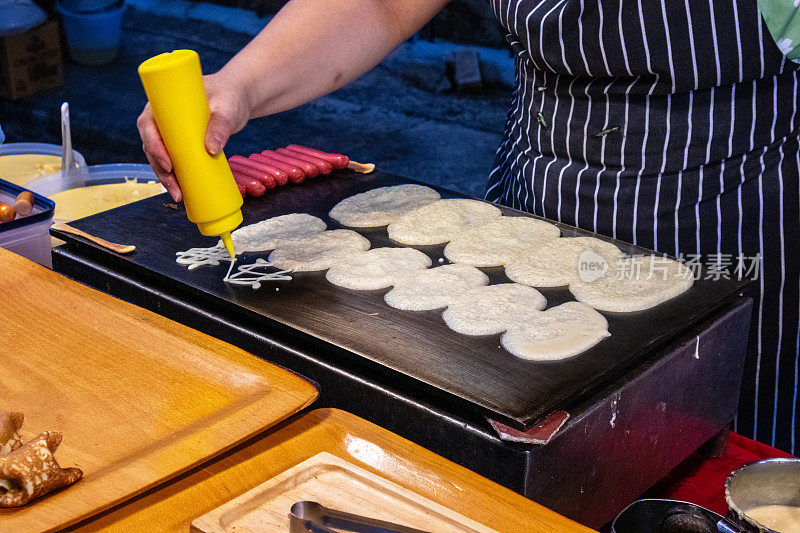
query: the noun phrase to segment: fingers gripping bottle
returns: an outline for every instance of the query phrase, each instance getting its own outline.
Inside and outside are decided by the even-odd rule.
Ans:
[[[162,138],[172,161],[175,174],[181,188],[188,219],[198,225],[199,232],[207,236],[219,236],[229,253],[234,256],[233,243],[229,234],[243,222],[241,210],[243,200],[223,152],[213,157],[205,150],[205,137],[210,111],[203,83],[199,55],[193,50],[177,50],[150,58],[139,66],[138,71]]]

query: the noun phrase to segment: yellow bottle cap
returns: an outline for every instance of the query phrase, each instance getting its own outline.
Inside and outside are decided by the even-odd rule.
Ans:
[[[220,219],[210,222],[197,222],[198,228],[203,235],[210,236],[219,236],[233,258],[235,255],[232,240],[230,234],[234,230],[243,222],[243,217],[241,212],[238,208],[236,211]]]
[[[225,247],[229,253],[231,257],[235,257],[235,253],[231,236],[232,235],[228,232],[220,234],[220,237]]]

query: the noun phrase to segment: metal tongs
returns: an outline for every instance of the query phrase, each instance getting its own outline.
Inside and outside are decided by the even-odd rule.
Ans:
[[[424,531],[371,518],[348,513],[325,507],[317,502],[307,501],[300,501],[291,506],[290,513],[290,533],[338,533],[338,531],[348,531],[362,533],[428,533]]]

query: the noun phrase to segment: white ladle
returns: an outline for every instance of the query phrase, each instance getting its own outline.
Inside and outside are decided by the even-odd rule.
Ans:
[[[71,131],[68,102],[64,102],[61,107],[61,125],[62,147],[62,159],[61,164],[62,172],[62,176],[68,184],[72,180],[73,170],[75,166],[74,156],[72,148],[71,137]]]

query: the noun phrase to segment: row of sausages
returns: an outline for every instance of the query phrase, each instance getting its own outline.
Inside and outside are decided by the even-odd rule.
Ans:
[[[346,168],[350,162],[347,156],[329,153],[298,145],[293,144],[276,150],[268,150],[245,157],[236,155],[229,159],[229,164],[242,196],[248,194],[252,196],[261,196],[269,189],[291,182],[298,183],[307,178],[330,174],[333,170]]]

